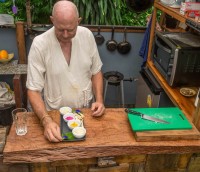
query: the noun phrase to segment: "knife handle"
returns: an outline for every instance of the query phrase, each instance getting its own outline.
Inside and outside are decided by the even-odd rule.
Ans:
[[[142,114],[142,113],[132,110],[128,109],[125,109],[125,112],[136,115],[141,116]]]

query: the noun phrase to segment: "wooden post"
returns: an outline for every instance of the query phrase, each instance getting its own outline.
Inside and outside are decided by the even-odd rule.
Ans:
[[[30,31],[32,26],[31,13],[31,4],[30,0],[26,0],[26,10],[27,22],[28,30]]]
[[[152,16],[152,20],[151,18],[152,22],[150,27],[151,27],[149,42],[148,49],[149,47],[148,51],[148,55],[147,59],[149,59],[147,61],[152,59],[150,58],[151,56],[152,47],[155,33],[156,20],[158,20],[156,18],[157,14],[157,10],[158,9],[154,8]]]
[[[15,96],[15,100],[16,108],[22,108],[23,106],[22,98],[23,100],[22,95],[22,86],[21,75],[18,75],[16,74],[13,79],[13,83]]]
[[[19,64],[25,64],[27,63],[26,52],[25,41],[24,26],[24,22],[16,22],[16,34],[17,42],[18,50],[19,60]]]

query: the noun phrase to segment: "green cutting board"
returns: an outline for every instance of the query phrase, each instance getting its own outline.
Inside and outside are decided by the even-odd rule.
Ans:
[[[143,119],[139,116],[130,114],[128,114],[128,118],[131,125],[132,130],[136,132],[137,131],[145,131],[164,130],[172,130],[191,129],[192,127],[192,126],[180,109],[176,107],[171,107],[169,108],[132,108],[132,110],[140,112],[144,114],[158,118],[170,122],[170,124],[157,123],[155,122]]]

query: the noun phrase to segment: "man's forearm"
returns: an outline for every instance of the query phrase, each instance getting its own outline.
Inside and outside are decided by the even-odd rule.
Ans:
[[[92,81],[93,89],[95,96],[97,102],[99,102],[103,103],[103,77],[102,72],[98,72],[97,74],[92,76]]]
[[[46,118],[50,118],[50,116],[49,116],[45,107],[45,105],[40,92],[36,91],[28,90],[28,98],[32,107],[33,110],[35,114],[36,114],[43,124],[44,124],[47,119],[44,119]],[[51,119],[48,119],[49,120]]]

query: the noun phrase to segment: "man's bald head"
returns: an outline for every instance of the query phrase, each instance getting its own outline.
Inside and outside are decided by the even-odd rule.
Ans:
[[[77,20],[79,17],[79,15],[76,5],[70,1],[64,0],[56,2],[53,8],[52,12],[52,16],[57,18],[57,17],[65,15],[69,15],[75,17]]]
[[[77,29],[79,24],[81,20],[79,17],[77,8],[75,4],[70,1],[63,0],[61,1],[56,2],[53,8],[52,15],[50,18],[54,26],[55,30],[55,34],[60,43],[67,43],[71,42],[71,40],[76,34]]]

